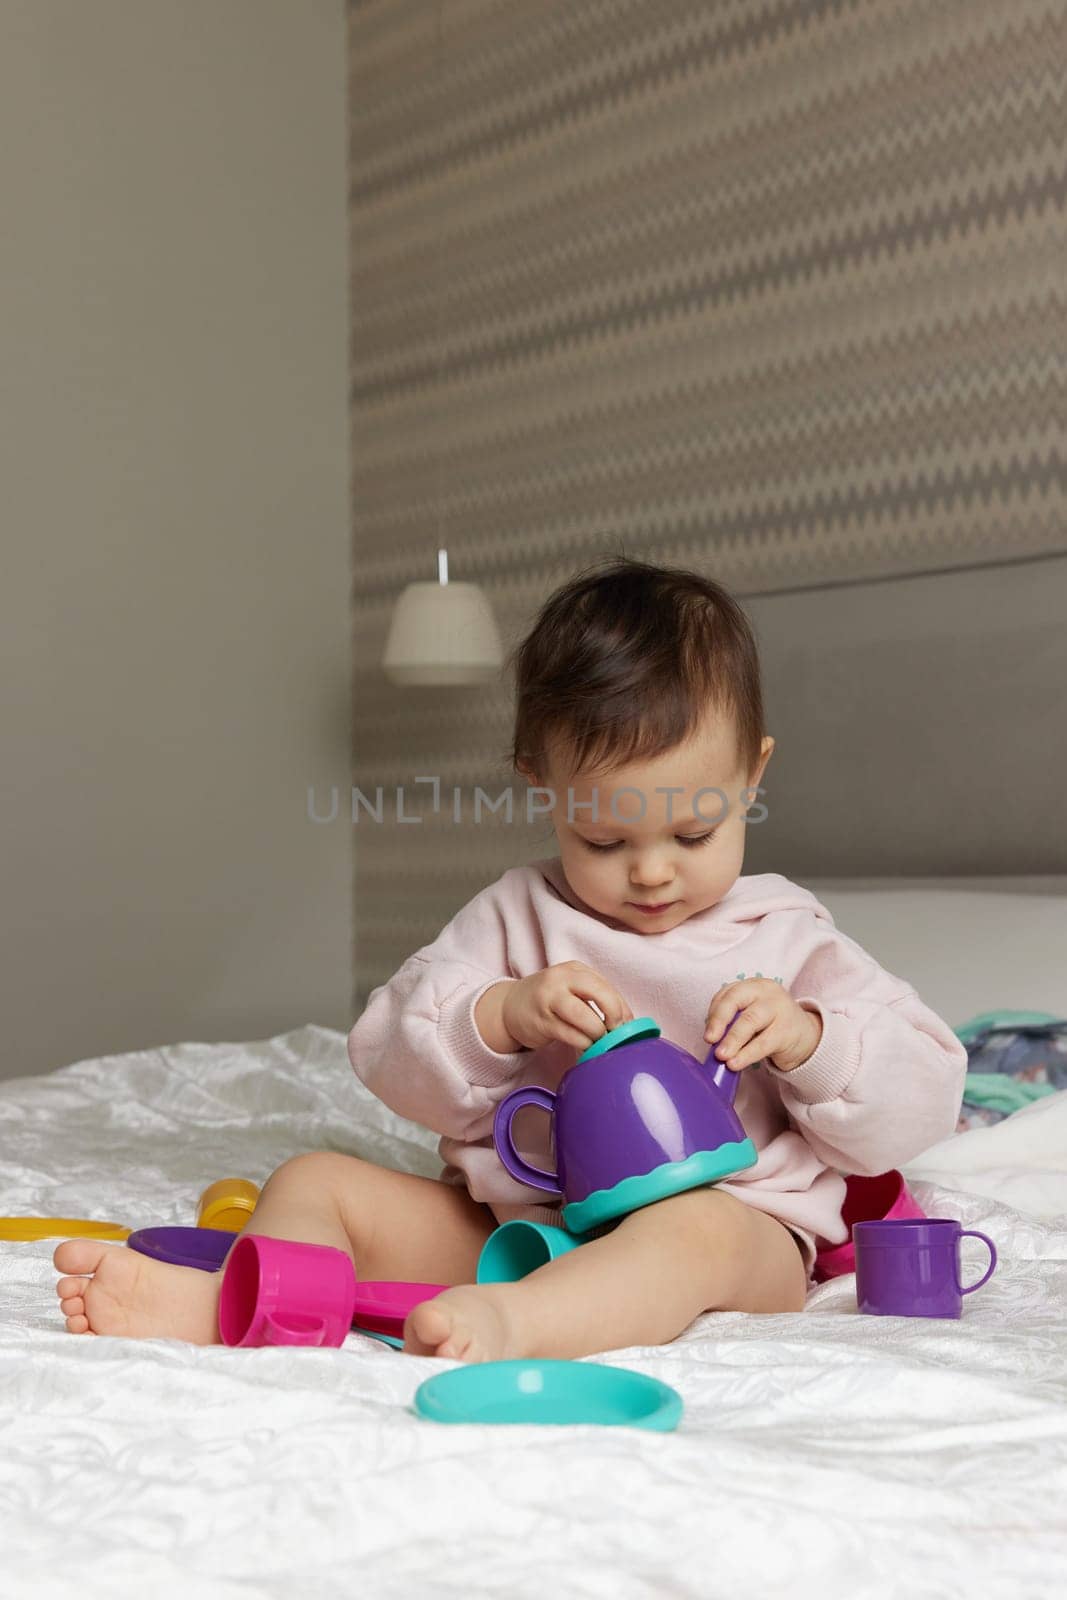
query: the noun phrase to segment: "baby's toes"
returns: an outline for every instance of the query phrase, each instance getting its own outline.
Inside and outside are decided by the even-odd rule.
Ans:
[[[80,1276],[67,1276],[57,1281],[56,1288],[61,1311],[65,1318],[67,1331],[74,1333],[85,1333],[89,1327],[89,1322],[85,1310],[84,1293],[91,1279]]]
[[[56,1291],[61,1301],[74,1297],[83,1297],[90,1278],[80,1276],[66,1276],[59,1279],[56,1284]]]
[[[91,1274],[95,1272],[107,1246],[90,1237],[77,1237],[66,1240],[59,1244],[53,1254],[53,1264],[59,1272],[70,1274]]]
[[[439,1353],[439,1347],[448,1337],[452,1330],[452,1319],[446,1307],[440,1304],[440,1296],[433,1300],[424,1301],[412,1309],[404,1322],[405,1353],[420,1355],[434,1355]]]

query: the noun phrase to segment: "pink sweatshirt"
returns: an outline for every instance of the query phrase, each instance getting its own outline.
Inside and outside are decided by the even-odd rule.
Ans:
[[[473,1198],[488,1205],[499,1223],[516,1216],[559,1223],[562,1199],[514,1180],[494,1152],[491,1129],[496,1106],[513,1088],[533,1082],[553,1089],[581,1052],[561,1042],[501,1055],[487,1046],[475,1027],[473,1011],[483,992],[499,980],[516,981],[557,963],[578,959],[610,981],[638,1016],[651,1016],[665,1036],[703,1060],[709,1050],[702,1037],[711,998],[723,983],[754,976],[772,977],[822,1018],[823,1036],[810,1060],[787,1074],[764,1062],[742,1070],[734,1106],[758,1153],[758,1163],[717,1186],[778,1218],[797,1235],[810,1274],[816,1250],[845,1242],[843,1173],[875,1175],[906,1162],[952,1133],[957,1124],[968,1061],[963,1043],[905,981],[888,973],[836,924],[815,895],[776,873],[740,877],[718,904],[659,934],[642,934],[588,907],[570,888],[557,855],[508,870],[465,905],[432,942],[411,955],[389,982],[374,989],[347,1042],[356,1075],[393,1111],[441,1134],[442,1181],[466,1185]],[[537,1166],[552,1168],[547,1114],[524,1110],[514,1125],[520,1152]]]

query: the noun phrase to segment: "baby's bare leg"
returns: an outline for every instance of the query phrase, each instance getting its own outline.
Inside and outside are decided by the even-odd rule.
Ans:
[[[481,1247],[496,1224],[488,1207],[473,1201],[468,1192],[431,1179],[395,1172],[341,1153],[323,1152],[295,1156],[271,1174],[243,1233],[333,1246],[348,1253],[361,1280],[394,1279],[447,1284],[473,1282]],[[104,1245],[90,1239],[73,1239],[60,1244],[52,1259],[64,1276],[56,1286],[69,1332],[134,1337],[169,1337],[197,1343],[218,1343],[217,1311],[222,1275],[161,1262],[122,1247]]]
[[[775,1219],[712,1187],[681,1194],[628,1215],[613,1232],[555,1260],[514,1286],[516,1314],[525,1329],[524,1338],[540,1356],[574,1357],[610,1349],[671,1342],[704,1311],[727,1310],[769,1313],[802,1311],[806,1295],[804,1264],[795,1238]]]
[[[468,1361],[533,1357],[571,1359],[612,1349],[671,1342],[705,1310],[734,1310],[768,1313],[802,1311],[806,1296],[805,1266],[795,1237],[775,1219],[712,1187],[686,1192],[629,1214],[614,1231],[550,1262],[517,1283],[455,1288],[414,1310],[408,1320],[405,1349]]]
[[[330,1245],[349,1253],[359,1278],[452,1284],[473,1283],[482,1246],[497,1224],[489,1208],[473,1200],[468,1191],[436,1180],[384,1168],[353,1156],[330,1152],[311,1152],[291,1158],[271,1175],[243,1232],[282,1239]]]

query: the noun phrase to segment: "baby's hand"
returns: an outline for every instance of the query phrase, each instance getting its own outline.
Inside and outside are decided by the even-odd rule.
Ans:
[[[506,987],[503,1001],[502,1018],[505,1030],[521,1045],[532,1049],[557,1039],[582,1051],[609,1030],[633,1018],[633,1012],[611,984],[598,973],[576,959],[553,965]],[[607,1020],[603,1024],[590,1004],[593,1000]]]
[[[821,1040],[822,1023],[819,1015],[800,1006],[782,985],[770,979],[758,978],[738,981],[723,986],[713,998],[703,1038],[709,1042],[718,1041],[715,1055],[735,1072],[764,1059],[769,1059],[772,1065],[782,1071],[792,1071],[810,1058]]]

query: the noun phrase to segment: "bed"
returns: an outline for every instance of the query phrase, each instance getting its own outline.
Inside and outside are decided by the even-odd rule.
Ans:
[[[907,1167],[910,1186],[927,1209],[990,1233],[1001,1266],[958,1323],[859,1316],[851,1276],[814,1287],[800,1316],[704,1315],[669,1347],[625,1349],[596,1357],[664,1378],[684,1396],[679,1431],[661,1435],[623,1428],[442,1427],[408,1410],[416,1386],[445,1363],[404,1356],[358,1333],[340,1350],[242,1350],[67,1335],[54,1297],[53,1240],[0,1247],[0,1595],[235,1597],[339,1594],[537,1597],[770,1597],[957,1596],[1035,1600],[1065,1592],[1067,1548],[1067,1093],[1053,1093],[991,1127],[957,1135]],[[336,1148],[429,1176],[439,1171],[433,1136],[394,1116],[352,1077],[342,1033],[309,1024],[268,1040],[184,1044],[77,1062],[45,1076],[0,1083],[0,1212],[96,1216],[132,1225],[192,1223],[201,1188],[222,1175],[262,1179],[298,1149]],[[1058,882],[1051,893],[948,889],[943,886],[817,886],[842,927],[913,982],[955,1027],[980,1009],[1028,1005],[1067,1016],[1067,901]],[[968,1240],[964,1262],[977,1277],[985,1251]]]

